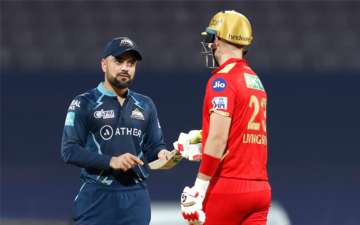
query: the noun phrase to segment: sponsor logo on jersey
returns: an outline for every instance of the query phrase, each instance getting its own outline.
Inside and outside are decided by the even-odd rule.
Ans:
[[[110,125],[107,125],[103,126],[100,130],[100,136],[101,136],[103,140],[108,140],[112,138],[114,131],[113,133],[113,129]]]
[[[228,98],[226,97],[215,97],[212,99],[213,109],[218,109],[227,110],[228,100]]]
[[[219,92],[223,91],[226,87],[226,81],[222,78],[216,78],[212,83],[212,88],[215,92]]]
[[[109,140],[115,136],[132,136],[141,138],[142,130],[135,128],[123,127],[113,128],[109,125],[104,125],[100,130],[100,135],[103,140]]]
[[[106,119],[115,118],[115,115],[114,110],[106,110],[106,111],[102,109],[99,111],[95,111],[94,113],[94,117],[98,119]]]
[[[66,116],[65,122],[65,126],[74,126],[75,116],[75,112],[68,112]]]
[[[145,120],[143,113],[137,108],[135,108],[132,112],[130,117],[134,119],[143,120]]]
[[[245,73],[244,74],[245,81],[247,88],[253,89],[260,90],[264,91],[264,88],[260,80],[257,75],[253,75]]]
[[[73,100],[70,105],[68,109],[69,110],[75,110],[76,108],[80,108],[80,103],[82,103],[78,100]]]

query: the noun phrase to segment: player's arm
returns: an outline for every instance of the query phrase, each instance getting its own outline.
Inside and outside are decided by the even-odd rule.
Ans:
[[[231,119],[233,114],[236,101],[236,89],[229,80],[223,79],[226,78],[219,75],[212,80],[212,85],[207,87],[208,98],[204,101],[208,106],[210,115],[209,128],[209,132],[204,148],[204,152],[200,166],[196,182],[206,181],[208,182],[215,173],[224,156],[231,125]],[[223,83],[223,88],[217,89],[213,83],[218,81]]]
[[[210,120],[209,133],[205,145],[201,163],[198,175],[193,188],[185,187],[181,196],[182,202],[181,206],[182,210],[184,219],[191,221],[198,221],[202,224],[205,220],[205,215],[202,209],[203,200],[204,200],[210,180],[215,173],[224,155],[227,143],[231,122],[231,117],[225,116],[214,111],[210,116]]]
[[[63,132],[61,150],[61,157],[65,163],[72,164],[84,168],[92,168],[105,170],[110,168],[110,164],[111,156],[101,154],[98,152],[91,152],[85,149],[86,138],[96,138],[91,134],[89,135],[88,121],[87,116],[87,109],[86,100],[79,97],[76,97],[72,102],[70,106],[66,117],[65,124]]]
[[[197,178],[193,187],[185,187],[181,197],[181,209],[183,213],[183,217],[191,223],[204,223],[205,219],[205,214],[202,209],[202,205],[211,179],[213,177],[226,153],[225,151],[227,144],[231,123],[231,118],[233,113],[236,100],[236,95],[235,88],[231,87],[231,83],[226,81],[224,77],[218,76],[214,76],[208,83],[204,102],[209,110],[209,131],[206,141],[204,144],[204,151]],[[221,89],[220,87],[215,85],[217,81],[222,83]]]
[[[211,179],[225,154],[225,151],[227,143],[230,128],[231,124],[231,117],[225,116],[215,111],[211,113],[210,118],[209,134],[204,148],[204,153],[202,157],[202,160],[199,171],[197,178],[207,181]]]

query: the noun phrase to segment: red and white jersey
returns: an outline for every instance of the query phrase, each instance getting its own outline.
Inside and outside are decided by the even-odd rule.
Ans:
[[[260,80],[253,70],[248,66],[246,60],[233,58],[228,60],[214,71],[212,76],[207,83],[206,92],[203,105],[203,143],[206,143],[209,130],[209,124],[210,114],[215,111],[225,116],[231,117],[231,124],[226,149],[226,154],[214,177],[228,177],[241,179],[258,180],[268,180],[267,171],[267,143],[266,120],[266,110],[267,96],[264,88]]]

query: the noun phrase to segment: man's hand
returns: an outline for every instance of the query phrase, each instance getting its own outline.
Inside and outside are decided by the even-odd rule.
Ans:
[[[203,200],[204,200],[209,183],[209,181],[204,180],[197,178],[195,184],[192,188],[186,187],[185,187],[181,196],[181,207],[183,218],[188,221],[189,224],[200,225],[204,224],[205,220],[205,214],[203,210]]]
[[[177,141],[173,143],[175,149],[179,151],[179,152],[182,156],[183,157],[191,161],[200,161],[201,159],[201,155],[202,143],[201,145],[202,137],[202,131],[200,130],[192,130],[188,133],[185,133],[181,132]]]
[[[159,150],[158,157],[160,159],[166,160],[170,159],[171,155],[171,151],[169,151],[165,149],[164,149],[160,151]]]
[[[158,154],[158,159],[148,163],[149,168],[153,170],[158,170],[171,169],[181,161],[182,157],[178,151],[176,150],[172,150],[171,152],[167,150],[161,150]]]
[[[110,163],[110,167],[115,170],[121,170],[125,172],[126,171],[136,166],[137,165],[142,165],[144,164],[142,160],[141,160],[137,157],[129,153],[126,153],[119,156],[115,156],[111,158]]]

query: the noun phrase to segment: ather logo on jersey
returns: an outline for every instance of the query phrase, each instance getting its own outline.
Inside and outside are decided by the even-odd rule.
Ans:
[[[212,88],[215,92],[219,92],[223,91],[226,87],[226,81],[222,78],[216,78],[212,83]]]
[[[103,140],[109,140],[113,138],[113,136],[132,136],[141,138],[142,130],[135,128],[123,127],[113,128],[109,125],[104,125],[100,130],[100,135]]]
[[[113,128],[110,126],[108,125],[103,126],[100,130],[100,136],[103,138],[101,139],[107,140],[111,139],[113,135]]]

